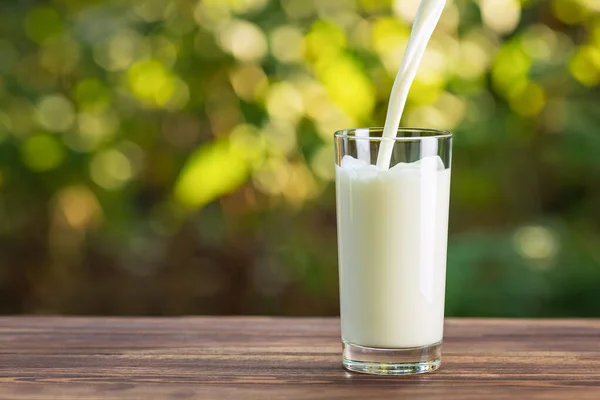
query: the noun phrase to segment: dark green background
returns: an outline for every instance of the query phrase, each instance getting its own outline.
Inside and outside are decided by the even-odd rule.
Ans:
[[[356,126],[382,126],[391,85],[403,50],[416,0],[318,0],[94,1],[0,1],[0,313],[133,314],[248,314],[335,315],[338,311],[332,135],[335,130]],[[447,316],[600,316],[600,10],[595,2],[583,0],[449,0],[412,90],[402,124],[451,129],[455,134],[447,289]]]

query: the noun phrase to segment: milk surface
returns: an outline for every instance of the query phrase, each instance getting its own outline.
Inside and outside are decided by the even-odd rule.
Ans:
[[[344,341],[362,346],[385,348],[403,348],[429,345],[442,341],[443,330],[445,281],[450,176],[450,168],[445,168],[439,156],[426,157],[415,163],[400,163],[389,169],[383,170],[345,155],[340,166],[336,166],[336,182],[342,337]]]

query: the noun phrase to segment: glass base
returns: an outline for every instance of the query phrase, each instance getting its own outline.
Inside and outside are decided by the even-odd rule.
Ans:
[[[365,347],[343,341],[343,366],[347,369],[351,371],[368,374],[385,375],[402,375],[417,374],[435,371],[441,366],[441,358],[442,342],[437,343],[427,346],[398,349],[390,349]]]

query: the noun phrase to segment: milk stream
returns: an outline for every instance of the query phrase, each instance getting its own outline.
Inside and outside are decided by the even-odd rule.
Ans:
[[[439,20],[445,4],[446,0],[421,0],[412,28],[405,52],[397,75],[392,88],[383,133],[383,138],[394,138],[397,133],[409,90],[413,82],[428,42]],[[377,159],[377,167],[383,171],[389,168],[394,144],[393,140],[384,140],[381,144]]]

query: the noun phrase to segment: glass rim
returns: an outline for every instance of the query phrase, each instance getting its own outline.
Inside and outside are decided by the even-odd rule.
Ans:
[[[418,141],[426,138],[445,139],[451,139],[454,135],[449,131],[430,128],[399,127],[396,134],[407,133],[418,133],[423,134],[418,136],[396,136],[392,138],[367,136],[361,137],[354,134],[357,130],[364,129],[368,130],[370,132],[378,132],[382,133],[384,129],[383,127],[366,127],[362,128],[350,128],[337,131],[334,133],[334,137],[359,140],[382,141],[388,140],[401,141]]]

